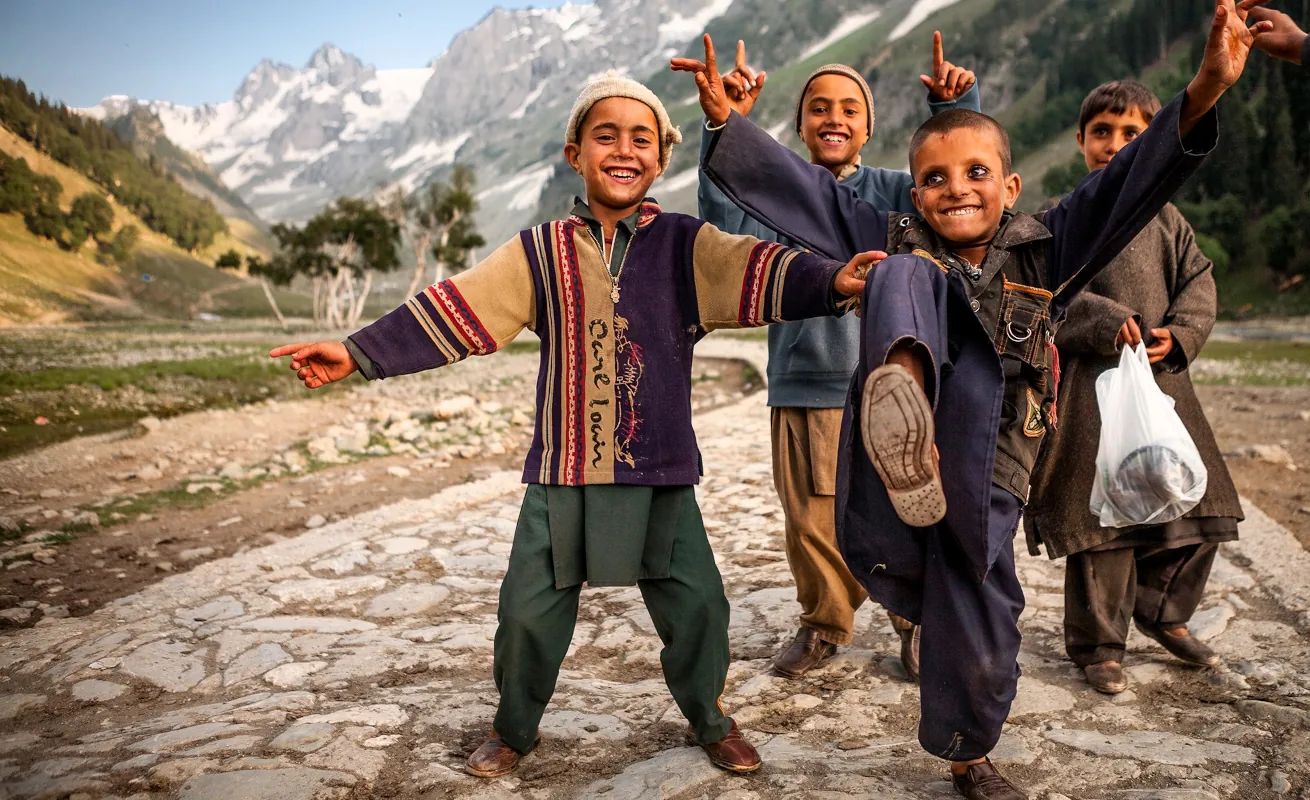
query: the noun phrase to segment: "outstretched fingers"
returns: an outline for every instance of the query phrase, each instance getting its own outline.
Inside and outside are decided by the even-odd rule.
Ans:
[[[269,353],[269,357],[274,359],[293,354],[302,349],[308,347],[311,343],[299,343],[295,344],[285,345],[273,349]]]
[[[746,58],[746,51],[744,40],[738,40],[735,66],[736,72],[745,78],[748,83],[748,88],[752,88],[757,81],[757,77],[753,70],[749,67]]]

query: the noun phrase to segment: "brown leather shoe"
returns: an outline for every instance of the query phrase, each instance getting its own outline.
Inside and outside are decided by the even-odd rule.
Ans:
[[[775,659],[774,666],[775,671],[784,677],[795,678],[803,675],[836,652],[836,646],[820,639],[817,630],[802,626],[798,631],[794,640],[789,647]]]
[[[1120,662],[1114,661],[1105,661],[1086,666],[1083,671],[1088,684],[1098,692],[1112,695],[1124,692],[1127,688],[1127,677]]]
[[[952,782],[958,793],[969,800],[1028,800],[1028,796],[1000,775],[991,761],[988,759],[981,763],[970,765],[964,774],[955,774],[952,770]]]
[[[1170,633],[1158,626],[1150,625],[1134,620],[1137,629],[1146,636],[1158,642],[1170,653],[1184,662],[1199,666],[1211,667],[1217,665],[1221,660],[1219,655],[1209,647],[1196,638],[1189,632],[1181,636]]]
[[[713,744],[700,743],[714,765],[729,771],[739,773],[748,773],[757,771],[761,765],[761,759],[755,748],[741,736],[735,719],[728,734]]]
[[[888,616],[901,641],[900,657],[904,668],[910,679],[915,682],[919,682],[919,659],[920,627],[909,620],[888,612]]]
[[[482,778],[491,778],[503,776],[512,772],[527,753],[520,753],[505,743],[493,729],[487,740],[468,757],[464,770],[470,775]],[[533,745],[533,751],[540,742],[539,736]]]

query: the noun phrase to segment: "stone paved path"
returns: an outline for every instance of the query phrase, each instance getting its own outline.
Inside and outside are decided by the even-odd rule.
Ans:
[[[0,798],[178,797],[193,800],[407,797],[460,798],[699,798],[722,800],[951,797],[942,768],[915,744],[918,692],[902,678],[895,635],[878,609],[862,608],[853,645],[803,680],[789,682],[769,674],[769,660],[794,631],[796,610],[770,471],[767,411],[762,393],[696,420],[708,475],[698,493],[732,604],[733,666],[724,702],[761,750],[766,768],[751,778],[716,771],[683,737],[684,725],[660,678],[657,639],[636,589],[586,590],[572,649],[543,728],[544,744],[512,777],[484,783],[462,775],[462,759],[484,734],[495,707],[490,663],[498,584],[509,552],[521,492],[516,473],[502,473],[419,500],[397,503],[171,577],[84,618],[52,619],[0,639]],[[1226,668],[1199,671],[1180,666],[1139,635],[1130,640],[1131,691],[1112,699],[1090,692],[1063,657],[1060,633],[1062,565],[1021,555],[1018,564],[1027,595],[1020,692],[996,759],[1038,799],[1117,798],[1168,800],[1310,796],[1310,558],[1286,532],[1252,507],[1240,544],[1225,546],[1194,628],[1227,658]],[[762,360],[759,342],[709,341],[704,350]]]

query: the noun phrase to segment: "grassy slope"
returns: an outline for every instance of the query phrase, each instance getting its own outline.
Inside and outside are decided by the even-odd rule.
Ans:
[[[253,225],[236,225],[198,258],[180,249],[162,235],[149,231],[137,217],[114,201],[86,177],[34,150],[31,145],[0,125],[0,150],[11,156],[24,158],[33,171],[54,176],[62,185],[61,205],[66,211],[75,197],[90,190],[106,196],[114,210],[115,229],[129,223],[138,226],[142,234],[130,263],[120,269],[96,264],[91,245],[84,246],[79,254],[62,250],[53,242],[31,235],[16,214],[0,214],[0,325],[71,320],[123,319],[145,317],[188,318],[203,310],[237,317],[269,314],[262,291],[248,280],[216,270],[203,260],[234,246],[239,252],[266,252]],[[309,301],[299,293],[277,292],[285,314],[305,313]],[[147,283],[141,275],[148,274],[153,279]]]

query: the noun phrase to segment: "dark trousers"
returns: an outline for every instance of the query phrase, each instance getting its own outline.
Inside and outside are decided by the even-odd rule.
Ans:
[[[923,579],[920,660],[921,717],[918,740],[927,751],[944,759],[963,761],[984,757],[996,746],[1016,692],[1020,671],[1017,660],[1021,639],[1017,621],[1024,606],[1023,590],[1016,576],[1013,547],[1003,548],[982,582],[947,526],[939,525],[923,531],[925,550]],[[1017,529],[1019,501],[1003,489],[994,486],[991,514],[1007,517]]]
[[[1102,661],[1123,661],[1130,616],[1145,624],[1170,628],[1186,624],[1199,605],[1218,549],[1217,544],[1201,543],[1172,548],[1144,546],[1075,553],[1067,557],[1065,588],[1065,641],[1067,654],[1080,668]]]
[[[501,697],[493,725],[506,744],[520,752],[529,752],[535,744],[538,726],[554,690],[561,665],[569,647],[575,627],[581,585],[556,589],[550,534],[544,499],[531,505],[525,497],[500,595],[494,650],[494,679]],[[728,733],[732,724],[719,705],[729,666],[728,626],[729,607],[697,504],[688,502],[679,521],[667,578],[637,581],[662,645],[661,662],[667,686],[701,742],[713,744]]]

